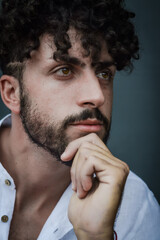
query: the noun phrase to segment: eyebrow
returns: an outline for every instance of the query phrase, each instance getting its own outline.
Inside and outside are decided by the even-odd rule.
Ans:
[[[98,71],[98,69],[101,69],[99,70],[104,69],[108,67],[115,66],[117,65],[116,62],[112,61],[107,60],[109,61],[99,62],[94,62],[91,64],[94,69],[95,67]]]
[[[59,56],[59,60],[65,62],[65,63],[73,65],[82,67],[83,68],[87,65],[78,58],[69,56],[70,55],[66,55],[68,54],[64,55]],[[116,62],[115,62],[111,60],[108,60],[106,61],[95,62],[91,63],[91,65],[92,67],[98,70],[99,69],[104,69],[111,66],[116,66]]]
[[[86,65],[86,64],[79,59],[75,57],[72,57],[66,54],[67,55],[62,55],[58,57],[59,60],[65,62],[65,63],[74,65],[79,66],[84,68]]]

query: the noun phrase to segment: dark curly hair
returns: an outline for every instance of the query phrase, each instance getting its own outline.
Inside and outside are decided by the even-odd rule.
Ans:
[[[101,44],[97,36],[103,37],[107,44],[109,53],[113,58],[117,66],[117,70],[121,70],[128,67],[132,69],[132,59],[138,59],[139,57],[138,51],[139,47],[138,39],[135,33],[135,29],[130,19],[134,17],[134,13],[130,12],[125,9],[123,0],[42,0],[3,0],[0,19],[0,67],[4,74],[12,75],[19,79],[21,76],[25,60],[29,58],[32,50],[38,49],[40,42],[40,36],[45,33],[47,33],[53,36],[53,40],[56,46],[57,50],[52,57],[56,60],[67,54],[69,48],[71,48],[71,43],[67,32],[70,27],[74,27],[81,35],[81,39],[82,45],[85,50],[85,55],[95,59],[100,54],[101,50]]]

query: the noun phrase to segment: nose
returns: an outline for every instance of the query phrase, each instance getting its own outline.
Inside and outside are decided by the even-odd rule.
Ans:
[[[87,71],[82,77],[79,83],[77,98],[77,104],[82,107],[97,108],[103,105],[105,100],[105,99],[102,87],[97,77],[93,71]]]

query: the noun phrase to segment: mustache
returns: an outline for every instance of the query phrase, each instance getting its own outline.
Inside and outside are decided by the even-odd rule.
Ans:
[[[110,123],[109,125],[109,120],[103,115],[105,114],[102,114],[100,110],[96,108],[97,109],[86,109],[82,112],[81,113],[69,116],[66,117],[63,122],[63,129],[66,129],[68,126],[69,125],[74,123],[75,122],[83,121],[88,119],[88,118],[92,119],[96,119],[102,122],[106,130],[108,130]]]

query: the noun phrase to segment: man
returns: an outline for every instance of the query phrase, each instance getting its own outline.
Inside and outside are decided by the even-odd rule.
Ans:
[[[160,210],[157,202],[143,181],[129,171],[127,164],[113,156],[105,144],[108,138],[111,121],[113,86],[113,79],[116,71],[132,66],[132,59],[138,59],[138,40],[130,19],[134,15],[123,8],[123,1],[109,0],[74,0],[70,1],[42,0],[3,0],[2,5],[2,11],[0,21],[0,63],[3,74],[0,81],[2,99],[12,114],[1,120],[0,138],[0,216],[0,239],[5,240],[54,240],[91,240],[111,240],[115,239],[138,240],[160,240]]]

